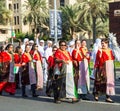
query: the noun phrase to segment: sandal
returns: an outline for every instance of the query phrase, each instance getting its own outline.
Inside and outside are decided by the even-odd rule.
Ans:
[[[95,101],[98,101],[99,100],[97,96],[94,96]]]
[[[106,102],[110,103],[114,103],[114,101],[112,99],[108,98],[107,97]]]

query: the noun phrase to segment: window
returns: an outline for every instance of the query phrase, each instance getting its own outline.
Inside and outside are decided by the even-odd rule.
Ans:
[[[60,0],[60,6],[64,6],[65,4],[65,0]]]
[[[9,4],[9,9],[12,10],[12,4]]]
[[[17,23],[19,26],[19,16],[17,16]]]
[[[14,16],[14,25],[16,25],[16,16]]]
[[[2,34],[6,34],[7,32],[7,30],[1,29],[0,30],[1,35]]]
[[[18,33],[20,33],[20,29],[18,29]]]
[[[19,12],[19,3],[16,4],[17,12]]]
[[[19,9],[19,4],[17,2],[17,9]]]
[[[16,10],[16,4],[14,4],[14,10]]]

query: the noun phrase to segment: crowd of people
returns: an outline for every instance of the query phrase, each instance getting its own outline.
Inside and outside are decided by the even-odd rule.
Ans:
[[[19,86],[21,89],[21,96],[24,97],[29,97],[26,93],[26,86],[31,85],[32,97],[36,97],[40,95],[36,94],[36,90],[42,90],[45,85],[46,87],[46,95],[49,96],[53,96],[54,98],[54,102],[57,103],[61,103],[62,98],[71,99],[73,103],[77,102],[81,99],[86,100],[90,100],[87,95],[90,91],[90,59],[93,58],[94,60],[94,72],[93,70],[94,82],[93,93],[95,101],[99,101],[99,96],[103,94],[107,96],[106,97],[105,101],[108,102],[113,102],[113,101],[110,97],[110,95],[115,95],[114,72],[114,66],[113,62],[115,58],[112,51],[109,47],[109,43],[108,39],[104,38],[105,39],[100,39],[100,44],[101,44],[97,49],[97,51],[95,50],[91,52],[87,49],[87,45],[86,40],[81,40],[81,41],[78,39],[69,43],[69,47],[66,41],[62,40],[59,41],[59,45],[53,45],[53,42],[49,40],[48,39],[46,47],[45,45],[45,41],[40,39],[40,42],[37,35],[36,40],[36,41],[29,40],[28,38],[24,38],[23,44],[19,44],[19,45],[15,47],[13,46],[15,45],[11,44],[4,45],[0,47],[0,95],[2,95],[3,91],[4,91],[10,94],[10,95],[14,95],[16,92],[16,90]]]

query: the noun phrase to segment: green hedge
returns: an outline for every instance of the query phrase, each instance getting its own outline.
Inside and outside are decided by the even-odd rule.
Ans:
[[[115,64],[115,68],[120,68],[120,62],[116,61],[114,62]],[[90,61],[90,67],[93,68],[93,61]]]

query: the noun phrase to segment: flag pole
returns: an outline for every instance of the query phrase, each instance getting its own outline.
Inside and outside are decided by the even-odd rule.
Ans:
[[[57,9],[56,4],[56,0],[54,0],[54,10],[55,20],[54,18],[55,22],[55,43],[57,43]]]

